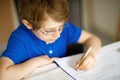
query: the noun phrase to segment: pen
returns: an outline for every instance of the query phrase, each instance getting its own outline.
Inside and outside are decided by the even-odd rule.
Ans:
[[[85,57],[89,54],[92,49],[92,47],[89,47],[89,48],[85,54],[84,57]]]
[[[82,64],[83,62],[86,57],[90,52],[92,49],[92,47],[89,47],[89,48],[83,57],[82,61],[81,62]]]

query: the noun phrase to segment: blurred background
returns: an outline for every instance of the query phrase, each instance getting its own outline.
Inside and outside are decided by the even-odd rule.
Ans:
[[[120,0],[70,0],[70,8],[71,16],[70,21],[77,26],[94,34],[99,37],[102,41],[102,46],[109,44],[113,42],[119,41],[120,39]],[[2,51],[5,47],[7,43],[7,41],[9,37],[11,32],[20,24],[20,20],[18,16],[18,1],[20,0],[1,0],[0,5],[0,51]]]

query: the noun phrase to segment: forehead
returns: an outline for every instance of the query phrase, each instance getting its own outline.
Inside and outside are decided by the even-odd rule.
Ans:
[[[51,29],[52,28],[57,28],[63,25],[65,23],[63,21],[59,22],[52,19],[53,18],[48,17],[42,24],[42,27],[45,28]]]

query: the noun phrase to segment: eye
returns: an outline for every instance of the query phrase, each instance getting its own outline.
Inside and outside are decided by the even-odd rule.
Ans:
[[[50,32],[54,32],[58,30],[56,29],[52,29],[54,30],[43,30],[48,33]]]

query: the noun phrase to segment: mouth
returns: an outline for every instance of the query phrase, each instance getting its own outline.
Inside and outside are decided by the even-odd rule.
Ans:
[[[55,38],[53,39],[47,40],[46,43],[53,43],[59,38]]]
[[[45,42],[47,43],[53,43],[58,39],[53,39],[55,40],[49,40]]]

